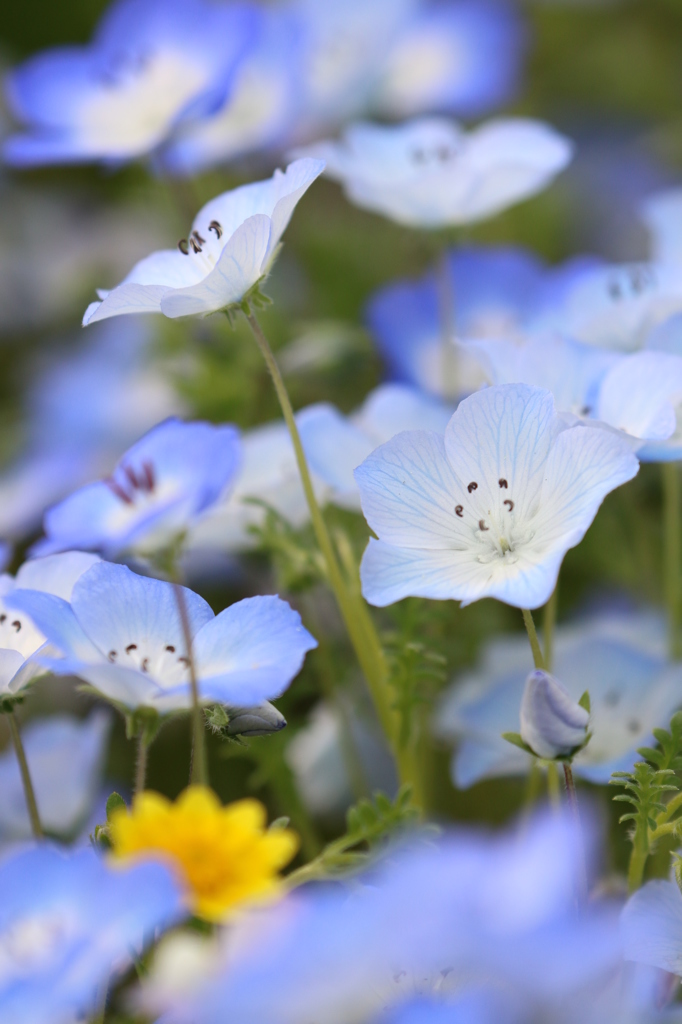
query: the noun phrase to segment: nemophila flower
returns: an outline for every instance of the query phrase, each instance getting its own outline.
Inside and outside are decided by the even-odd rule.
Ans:
[[[637,749],[653,743],[653,728],[665,727],[682,701],[682,670],[667,660],[664,619],[645,612],[615,613],[605,612],[573,626],[558,626],[555,637],[553,671],[572,700],[577,703],[586,689],[590,696],[590,742],[574,757],[573,772],[592,783],[607,784],[613,771],[630,771],[638,758]],[[532,658],[526,636],[518,635],[493,639],[485,648],[479,668],[460,676],[446,693],[434,718],[434,728],[442,738],[457,741],[450,771],[455,785],[464,789],[485,778],[525,774],[532,764],[528,755],[502,739],[502,733],[519,731],[519,711]]]
[[[302,106],[296,130],[300,139],[314,138],[365,111],[370,102],[387,50],[398,37],[407,19],[420,7],[420,0],[330,0],[322,5],[315,0],[295,0],[292,7],[299,19],[303,51],[298,71],[302,89]]]
[[[678,976],[682,976],[682,894],[676,882],[660,879],[648,882],[631,896],[622,913],[621,926],[625,958],[654,967]]]
[[[86,1019],[94,1014],[106,988],[127,970],[154,933],[172,925],[183,917],[181,894],[168,869],[162,864],[145,864],[126,869],[112,869],[89,848],[68,855],[47,844],[23,850],[2,861],[0,875],[3,897],[0,909],[0,1023],[5,1024],[34,1023],[57,1024]]]
[[[592,264],[576,265],[574,274],[567,274],[560,287],[548,288],[543,305],[539,306],[533,326],[537,330],[556,330],[585,343],[623,351],[631,351],[641,348],[650,332],[669,317],[682,311],[682,266],[670,263]]]
[[[37,676],[45,672],[45,668],[35,656],[47,639],[29,615],[18,613],[12,604],[12,597],[28,588],[33,592],[52,595],[58,600],[68,600],[77,581],[83,573],[99,562],[98,556],[78,551],[72,551],[29,561],[23,564],[15,577],[5,573],[0,576],[0,693],[10,696],[19,693]]]
[[[518,87],[525,34],[516,11],[504,2],[460,0],[447,5],[417,10],[390,47],[381,65],[378,86],[374,96],[374,106],[382,113],[396,117],[406,117],[439,110],[469,117],[481,115],[506,102]]]
[[[303,47],[302,31],[294,8],[269,7],[255,8],[258,20],[256,37],[236,68],[230,90],[223,104],[203,117],[189,119],[179,127],[160,155],[162,166],[173,174],[189,174],[257,152],[271,152],[276,148],[280,149],[291,136],[302,104],[302,85],[299,78]]]
[[[172,417],[156,426],[127,452],[106,479],[87,485],[47,511],[44,520],[45,537],[33,547],[35,553],[53,552],[72,547],[100,550],[110,556],[129,551],[150,555],[176,544],[195,519],[216,501],[229,486],[239,467],[241,450],[238,430],[230,425],[215,426],[205,422],[186,423]]]
[[[48,362],[35,376],[29,388],[24,412],[26,443],[0,474],[0,535],[18,540],[38,531],[45,510],[84,483],[110,471],[121,453],[150,428],[172,414],[182,414],[185,406],[172,387],[161,363],[150,355],[151,336],[139,319],[131,317],[125,323],[107,323],[96,326],[75,351],[52,353]]]
[[[257,544],[257,530],[264,524],[268,508],[272,508],[294,528],[301,528],[309,520],[309,510],[302,487],[290,435],[283,421],[274,421],[245,432],[242,437],[242,464],[231,492],[209,509],[190,530],[186,546],[190,553],[205,550],[216,550],[231,553],[249,549]],[[313,474],[313,483],[318,503],[323,504],[326,500],[328,488]],[[296,418],[300,431],[302,424],[300,412]]]
[[[550,759],[567,756],[586,742],[589,712],[571,697],[559,680],[546,671],[536,670],[529,674],[524,687],[520,710],[520,736],[538,757]]]
[[[181,119],[214,108],[227,94],[236,64],[252,37],[253,13],[245,4],[215,5],[199,0],[120,0],[108,10],[89,46],[59,48],[40,53],[12,72],[7,80],[7,98],[11,110],[26,127],[26,133],[11,137],[4,146],[5,161],[20,166],[101,160],[118,162],[142,156],[157,148]]]
[[[682,243],[680,239],[682,228],[682,190],[678,187],[659,192],[648,197],[641,206],[640,215],[650,234],[650,251],[653,262],[661,264],[682,264]]]
[[[111,700],[128,708],[151,707],[162,713],[191,706],[188,652],[173,584],[135,574],[126,567],[101,561],[81,577],[69,601],[30,590],[14,591],[11,607],[28,612],[63,658],[49,658],[49,669],[58,674],[79,676]],[[299,615],[277,596],[251,597],[234,604],[216,616],[202,597],[183,587],[192,638],[192,648],[201,702],[249,708],[280,695],[300,669],[306,653],[318,645],[303,627]]]
[[[99,793],[111,720],[109,715],[100,710],[93,713],[82,722],[68,715],[55,715],[45,719],[31,721],[21,732],[43,829],[50,834],[70,839],[89,817]],[[7,751],[0,756],[0,838],[4,840],[28,839],[31,835],[31,827],[26,807],[26,801],[16,757],[12,751]]]
[[[566,269],[550,270],[530,251],[515,247],[488,247],[467,246],[448,252],[440,268],[431,270],[420,279],[399,281],[378,290],[367,305],[365,319],[391,377],[437,395],[459,398],[477,389],[484,379],[477,361],[464,348],[453,349],[449,343],[453,339],[497,338],[518,339],[523,337],[548,287],[557,288],[557,274],[562,280]]]
[[[211,977],[202,974],[194,993],[167,994],[155,986],[147,993],[162,1004],[150,1008],[156,1013],[166,1011],[174,1022],[199,1020],[207,1024],[223,1020],[226,1005],[234,1022],[265,1020],[283,1024],[314,1020],[330,1023],[368,1020],[412,997],[415,990],[425,992],[444,987],[444,975],[456,985],[469,977],[495,978],[495,984],[513,983],[518,993],[567,994],[607,976],[618,960],[617,918],[611,910],[593,903],[579,920],[575,914],[573,888],[579,866],[576,857],[582,846],[562,816],[557,823],[545,818],[531,822],[527,830],[495,836],[455,830],[428,844],[415,843],[411,849],[395,850],[384,862],[355,878],[352,894],[337,886],[311,884],[258,913],[242,917],[222,940],[222,951],[213,957]]]
[[[237,303],[268,273],[280,241],[298,201],[324,168],[323,161],[303,158],[290,164],[284,173],[277,169],[271,179],[242,186],[213,199],[200,210],[193,223],[189,238],[180,240],[178,249],[158,251],[136,264],[121,284],[109,291],[99,291],[101,301],[90,304],[83,318],[84,325],[113,316],[134,313],[161,313],[171,318],[214,313]]]
[[[380,213],[407,226],[433,228],[470,223],[487,218],[541,191],[571,161],[572,143],[543,123],[526,119],[502,119],[488,122],[467,133],[455,122],[440,118],[413,120],[398,126],[357,123],[350,126],[338,142],[328,141],[312,145],[300,153],[326,161],[326,174],[342,183],[349,199],[359,206]]]
[[[557,410],[602,423],[627,435],[637,452],[648,442],[666,442],[677,430],[677,411],[682,403],[682,357],[670,353],[652,350],[623,354],[574,341],[559,335],[530,335],[520,341],[485,339],[461,343],[460,347],[479,360],[488,380],[495,384],[524,383],[545,388],[553,393]],[[671,453],[679,447],[677,440],[671,448]]]
[[[379,539],[371,539],[361,564],[362,591],[369,602],[382,607],[408,596],[455,599],[465,604],[491,596],[518,607],[535,608],[545,603],[552,593],[565,552],[580,542],[607,493],[636,475],[639,464],[624,440],[610,432],[578,426],[565,429],[549,392],[522,384],[487,388],[462,401],[449,423],[444,437],[425,431],[404,432],[379,448],[355,471],[365,517]]]
[[[249,799],[241,800],[223,807],[212,790],[201,786],[191,786],[173,803],[155,792],[143,792],[135,797],[131,811],[121,808],[112,813],[109,825],[114,858],[126,863],[149,859],[159,859],[169,864],[183,885],[192,912],[208,920],[219,921],[246,904],[269,899],[279,892],[278,872],[295,856],[298,846],[296,834],[285,828],[266,828],[266,810],[259,802]]]
[[[443,434],[454,410],[448,405],[405,385],[387,384],[378,387],[369,395],[361,407],[348,417],[344,417],[335,407],[327,403],[318,403],[299,412],[299,428],[309,465],[318,478],[330,487],[329,500],[343,507],[360,510],[360,499],[353,472],[376,447],[389,440],[401,431],[423,429]]]

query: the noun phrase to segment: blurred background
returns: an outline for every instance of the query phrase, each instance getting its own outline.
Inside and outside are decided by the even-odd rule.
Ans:
[[[193,174],[167,173],[145,160],[118,167],[72,166],[27,170],[0,167],[0,538],[11,545],[8,566],[13,571],[39,532],[43,509],[83,482],[106,473],[130,443],[170,413],[238,424],[244,431],[278,418],[276,401],[257,350],[241,324],[231,331],[223,317],[177,323],[156,316],[137,323],[125,317],[81,331],[80,320],[97,287],[117,284],[135,261],[157,248],[176,246],[202,202],[240,183],[266,177],[285,160],[288,138],[219,159]],[[682,3],[674,0],[530,0],[499,5],[506,34],[500,45],[510,62],[505,82],[477,102],[425,103],[416,113],[448,112],[468,123],[499,113],[540,117],[577,142],[576,159],[555,184],[537,197],[459,235],[455,242],[523,245],[550,262],[589,252],[617,262],[649,257],[649,240],[637,210],[645,196],[682,181]],[[290,725],[280,734],[240,743],[210,742],[211,778],[224,800],[255,792],[276,815],[290,814],[309,855],[342,827],[344,807],[373,787],[390,791],[395,785],[331,600],[299,554],[313,544],[305,526],[292,538],[277,520],[269,520],[246,552],[198,553],[187,564],[190,583],[218,609],[244,596],[276,590],[294,603],[321,644],[279,704]],[[350,206],[337,185],[320,179],[298,208],[266,291],[274,301],[262,321],[282,363],[295,407],[325,399],[350,412],[386,375],[366,320],[366,303],[381,285],[426,272],[434,258],[434,239]],[[634,484],[609,496],[586,540],[567,555],[561,581],[559,619],[607,603],[658,603],[663,595],[659,467],[645,465]],[[441,689],[473,662],[487,636],[521,628],[519,613],[491,600],[460,610],[453,604],[408,600],[377,614],[384,635],[424,646],[430,669],[409,683],[426,716]],[[105,5],[101,0],[22,0],[3,11],[0,62],[5,70],[48,46],[88,42]],[[523,798],[523,780],[485,782],[459,792],[449,779],[449,749],[436,738],[428,747],[431,810],[436,816],[500,821],[514,813]],[[189,736],[184,719],[166,724],[150,753],[149,786],[173,796],[186,785]],[[86,716],[92,702],[70,681],[49,679],[39,682],[21,711],[24,721],[59,712]],[[132,788],[133,752],[122,722],[112,715],[113,729],[102,767],[101,791]],[[368,532],[360,516],[329,507],[329,520],[345,530],[360,554]],[[347,771],[338,727],[342,719],[353,721],[354,771]],[[333,134],[345,119],[340,116],[305,130],[307,137]],[[7,110],[0,121],[4,135],[14,128]],[[622,834],[615,846],[617,858],[628,853]],[[611,794],[602,787],[598,797],[607,805]]]

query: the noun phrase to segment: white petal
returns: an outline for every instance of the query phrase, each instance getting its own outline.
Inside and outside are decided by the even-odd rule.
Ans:
[[[369,524],[381,539],[389,543],[417,548],[439,549],[468,546],[470,533],[454,512],[460,500],[461,487],[446,457],[443,437],[427,431],[411,431],[400,434],[374,451],[354,473],[360,492],[363,512]]]
[[[248,218],[234,232],[225,246],[214,269],[199,284],[169,292],[162,298],[160,308],[164,315],[173,318],[192,315],[203,315],[220,310],[241,300],[245,294],[262,276],[271,234],[271,221],[267,216],[260,214]]]
[[[621,921],[625,958],[650,965],[677,975],[682,974],[682,896],[676,884],[670,881],[657,880],[649,882],[631,897],[623,911]]]
[[[671,436],[676,426],[675,407],[682,398],[682,357],[656,351],[642,351],[626,357],[611,369],[603,381],[595,412],[597,418],[635,437],[656,440],[664,440]]]

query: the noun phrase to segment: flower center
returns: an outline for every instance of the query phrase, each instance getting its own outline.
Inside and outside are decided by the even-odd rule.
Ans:
[[[478,481],[471,481],[467,487],[467,497],[454,507],[455,515],[460,519],[467,520],[471,524],[475,553],[477,561],[484,564],[495,561],[503,561],[509,565],[517,561],[519,548],[530,541],[535,534],[518,521],[515,501],[510,492],[508,478],[500,477],[497,482],[499,497],[494,506],[486,507],[475,496],[480,487]]]
[[[454,161],[459,155],[458,147],[451,143],[442,142],[437,144],[427,145],[417,145],[411,146],[408,152],[408,160],[413,166],[421,168],[437,167]]]
[[[14,922],[0,934],[0,981],[31,974],[47,965],[68,937],[69,929],[67,920],[59,914],[48,914],[26,916]]]
[[[188,678],[189,662],[187,655],[172,643],[149,644],[142,641],[138,642],[132,640],[124,646],[109,649],[106,655],[109,662],[147,674],[160,685],[174,686]]]
[[[111,476],[105,479],[105,483],[116,497],[125,504],[132,505],[138,500],[147,498],[154,492],[156,485],[156,479],[153,464],[145,460],[138,469],[126,463],[119,465]]]
[[[223,248],[220,242],[223,235],[222,225],[215,219],[208,224],[203,235],[198,229],[193,229],[189,237],[181,239],[178,243],[178,248],[182,254],[199,262],[206,273],[210,272],[215,266]]]

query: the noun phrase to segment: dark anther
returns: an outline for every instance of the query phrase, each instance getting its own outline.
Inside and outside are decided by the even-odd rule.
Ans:
[[[198,253],[202,252],[202,246],[195,241],[194,237],[191,237],[189,243],[194,253]]]
[[[21,629],[21,621],[19,620],[14,620],[11,624],[16,630],[17,634]]]
[[[145,461],[142,466],[146,488],[150,492],[154,490],[155,484],[155,478],[153,466],[150,462]]]
[[[469,493],[471,493],[476,490],[478,487],[477,481],[476,483],[475,481],[470,483],[469,484],[467,489]]]
[[[212,220],[209,225],[209,231],[213,231],[218,239],[222,238],[223,231],[222,227],[217,220]]]
[[[508,499],[503,502],[504,505],[508,507],[510,513],[511,511],[512,513],[514,506],[514,502]]]
[[[591,407],[586,405],[582,407],[581,411],[581,415],[585,416],[589,416],[590,415],[592,411]]]
[[[115,650],[110,650],[107,655],[108,659],[110,662],[114,662],[117,656],[117,651]]]
[[[206,244],[206,241],[200,234],[197,230],[193,230],[191,237],[194,238],[199,245],[203,245]]]
[[[176,648],[172,645],[168,645],[164,648],[167,652],[174,653]]]
[[[148,669],[149,659],[146,657],[142,660],[141,667],[142,672],[148,672]]]
[[[489,528],[485,525],[485,520],[481,519],[480,521],[479,519],[479,530],[483,532],[488,532]]]
[[[508,489],[508,482],[505,478],[500,478],[498,482],[501,489]]]
[[[178,248],[182,254],[187,255],[189,254],[189,244],[187,239],[184,238],[179,240],[178,244]]]
[[[0,615],[0,624],[4,623],[6,621],[7,617],[7,615],[3,613],[3,614]]]
[[[457,505],[454,510],[456,515],[461,518],[463,517],[463,506],[461,505]]]
[[[189,660],[188,658],[183,656],[179,656],[177,660],[178,660],[178,662],[186,666],[187,667],[189,667]]]
[[[133,504],[133,500],[119,483],[112,477],[108,477],[104,481],[114,495],[126,504]]]
[[[641,729],[641,723],[635,719],[631,719],[628,723],[628,730],[634,734],[638,733]]]
[[[124,465],[122,468],[131,485],[133,489],[137,489],[141,487],[141,484],[137,477],[136,473],[134,469],[128,465]]]
[[[132,650],[136,650],[138,645],[134,643],[130,643],[125,649],[127,654],[129,654]]]

